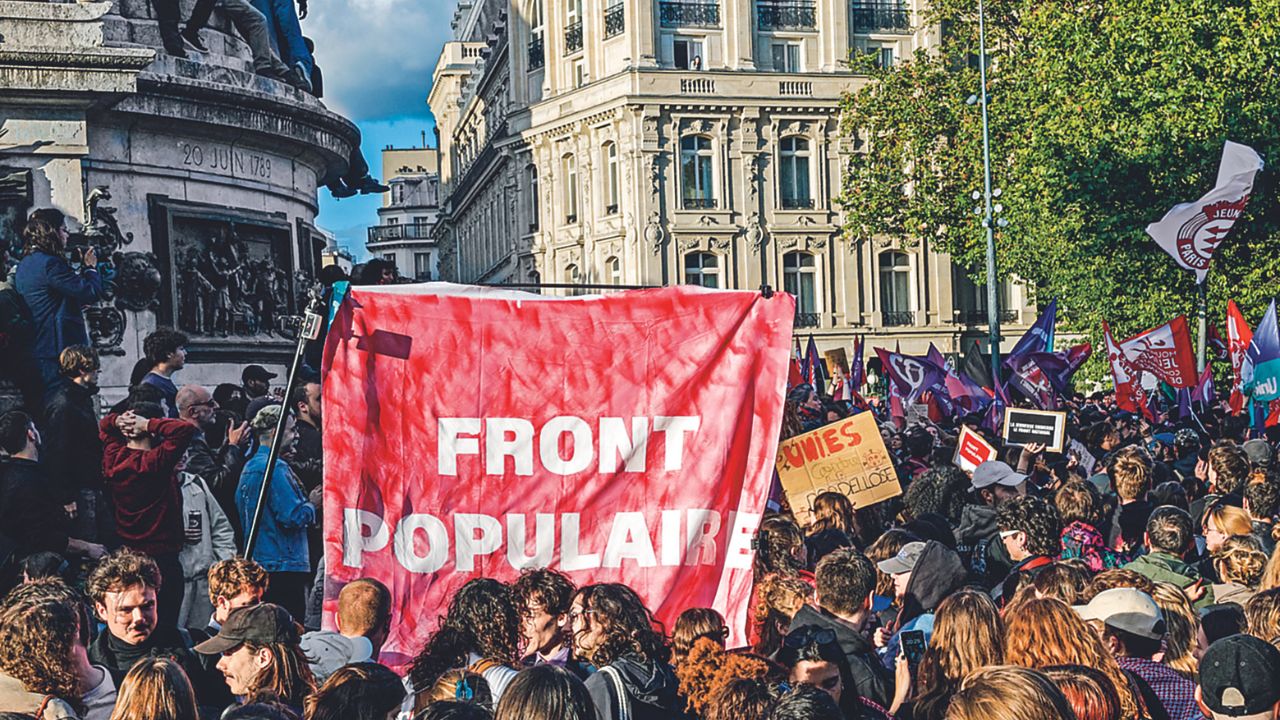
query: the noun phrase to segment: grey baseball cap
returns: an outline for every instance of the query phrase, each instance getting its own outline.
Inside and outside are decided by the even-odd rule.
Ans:
[[[926,546],[925,542],[916,541],[905,544],[895,556],[878,562],[877,566],[879,570],[889,575],[911,572],[917,563]]]
[[[974,470],[971,483],[974,490],[983,489],[997,484],[1008,487],[1016,487],[1024,483],[1027,479],[1027,475],[1014,471],[1007,463],[996,460],[990,460],[982,463]]]

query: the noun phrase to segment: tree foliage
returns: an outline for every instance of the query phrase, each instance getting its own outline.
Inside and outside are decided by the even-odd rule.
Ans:
[[[1143,231],[1175,204],[1194,200],[1213,186],[1224,139],[1249,144],[1271,163],[1280,162],[1280,0],[993,0],[986,7],[993,182],[1010,225],[996,232],[999,272],[1029,279],[1041,301],[1057,296],[1067,329],[1089,335],[1098,347],[1104,318],[1120,337],[1166,321],[1182,312],[1194,317],[1197,303],[1193,274],[1180,269]],[[850,161],[839,200],[847,213],[846,232],[857,241],[884,235],[910,242],[929,237],[967,268],[985,269],[985,236],[971,194],[983,187],[980,107],[965,102],[978,91],[976,0],[937,0],[928,20],[943,28],[943,42],[888,70],[868,69],[876,80],[843,99],[843,129],[864,150]],[[1280,286],[1280,216],[1275,199],[1275,179],[1269,168],[1259,174],[1247,212],[1217,252],[1208,280],[1209,318],[1221,326],[1227,299],[1236,299],[1254,324]]]

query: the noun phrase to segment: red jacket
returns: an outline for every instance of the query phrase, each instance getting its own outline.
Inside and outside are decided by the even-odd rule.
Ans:
[[[110,414],[100,422],[99,431],[103,446],[103,473],[105,489],[111,500],[118,533],[125,546],[152,555],[178,553],[184,544],[183,506],[177,467],[198,429],[195,424],[173,419],[151,419],[147,431],[154,436],[155,447],[147,451],[131,449],[115,424],[118,415]]]

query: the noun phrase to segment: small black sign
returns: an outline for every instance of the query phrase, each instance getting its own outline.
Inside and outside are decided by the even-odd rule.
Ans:
[[[1061,453],[1065,440],[1065,432],[1066,416],[1065,412],[1031,410],[1010,408],[1005,413],[1003,436],[1006,444],[1017,446],[1036,444],[1044,444],[1046,452]]]

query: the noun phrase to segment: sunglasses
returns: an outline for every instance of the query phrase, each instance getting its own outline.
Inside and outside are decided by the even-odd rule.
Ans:
[[[784,645],[792,650],[802,648],[812,643],[820,645],[828,645],[836,643],[836,635],[834,631],[826,628],[806,628],[788,634],[784,640]]]

